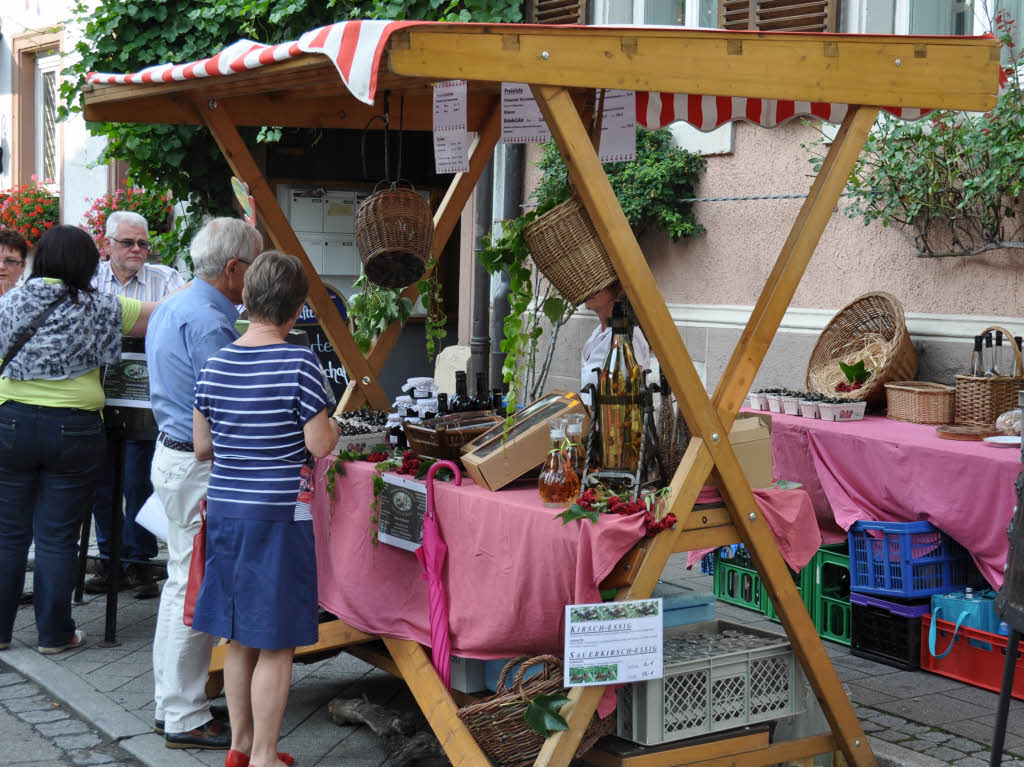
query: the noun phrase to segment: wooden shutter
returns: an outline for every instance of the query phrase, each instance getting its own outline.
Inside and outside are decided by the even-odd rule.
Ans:
[[[718,27],[727,30],[837,32],[837,28],[838,0],[719,0]]]
[[[586,0],[526,0],[525,19],[527,23],[542,24],[586,24]]]

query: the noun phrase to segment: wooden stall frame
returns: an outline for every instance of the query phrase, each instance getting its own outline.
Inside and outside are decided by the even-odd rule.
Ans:
[[[576,186],[694,435],[670,486],[668,505],[680,522],[639,546],[606,582],[618,586],[616,600],[648,598],[671,553],[741,541],[747,546],[832,731],[774,745],[740,740],[713,755],[706,746],[675,748],[650,764],[730,764],[756,767],[838,750],[849,765],[868,767],[878,764],[758,507],[727,436],[882,105],[923,108],[990,110],[997,94],[999,48],[994,39],[731,33],[671,29],[557,28],[516,25],[435,25],[408,26],[390,36],[377,90],[406,87],[412,97],[409,124],[429,126],[429,82],[462,78],[470,81],[470,129],[479,131],[467,173],[456,175],[436,215],[432,253],[439,255],[501,133],[496,87],[503,79],[529,83]],[[713,397],[708,397],[593,148],[580,113],[580,90],[598,87],[845,103],[851,105],[803,204]],[[368,355],[360,354],[237,131],[237,124],[361,127],[370,109],[348,97],[342,109],[324,107],[318,99],[348,96],[322,58],[307,57],[224,78],[146,85],[93,86],[85,96],[85,117],[90,120],[153,121],[207,124],[236,175],[247,181],[275,245],[301,257],[311,278],[311,302],[352,381],[342,407],[388,406],[376,378],[398,335],[396,325],[384,332]],[[321,641],[304,651],[342,647],[404,678],[453,765],[489,765],[489,761],[459,717],[456,702],[442,684],[423,646],[411,640],[383,637],[386,655],[366,643],[375,638],[340,622],[321,626]],[[563,711],[570,729],[549,736],[535,762],[536,767],[567,767],[605,688],[574,688]],[[710,508],[694,506],[701,488],[712,475],[719,485],[725,503]],[[216,653],[210,671],[218,671],[222,653]],[[404,293],[415,300],[415,287]]]

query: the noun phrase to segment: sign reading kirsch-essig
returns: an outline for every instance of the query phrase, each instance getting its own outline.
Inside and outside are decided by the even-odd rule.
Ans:
[[[663,675],[662,653],[663,637],[662,599],[656,598],[647,600],[576,605],[566,606],[564,664],[564,686],[584,686],[641,681],[659,678]]]

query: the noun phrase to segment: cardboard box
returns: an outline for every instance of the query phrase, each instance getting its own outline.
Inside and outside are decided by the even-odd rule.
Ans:
[[[476,483],[492,491],[498,490],[526,473],[543,462],[551,446],[547,423],[548,419],[575,413],[588,414],[577,393],[554,390],[513,415],[514,422],[506,438],[504,421],[463,446],[461,460],[467,472]],[[584,436],[589,431],[589,416],[584,420]]]
[[[739,413],[730,431],[730,441],[751,488],[764,488],[770,486],[773,480],[771,450],[771,415],[766,412]]]

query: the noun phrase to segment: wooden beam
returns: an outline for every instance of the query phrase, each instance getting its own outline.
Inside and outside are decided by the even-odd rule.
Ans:
[[[441,27],[409,27],[391,36],[388,61],[392,72],[407,76],[513,82],[593,88],[606,87],[662,92],[924,108],[983,111],[993,108],[998,92],[999,43],[994,39],[848,35],[757,34],[718,31],[587,28],[573,29],[487,27],[465,28]]]
[[[442,201],[434,215],[434,233],[430,256],[439,259],[483,171],[491,157],[500,135],[500,100],[487,99],[488,115],[483,127],[470,148],[469,171],[455,175]],[[400,323],[394,322],[378,336],[368,355],[368,363],[374,375],[378,377],[402,330]],[[349,387],[342,399],[343,411],[358,409],[362,404],[362,395],[359,390]],[[415,303],[420,294],[415,283],[403,290],[401,295]]]
[[[763,290],[717,387],[712,401],[718,411],[724,428],[730,428],[774,337],[805,270],[857,160],[878,114],[878,108],[853,106],[846,116],[811,187]]]
[[[295,649],[295,658],[373,641],[376,637],[364,633],[339,620],[329,621],[318,626],[318,641],[312,645],[302,646]],[[224,660],[229,644],[223,643],[213,647],[209,669],[210,674],[223,671],[224,665]]]
[[[491,763],[463,722],[459,719],[456,705],[441,681],[422,646],[413,641],[385,637],[384,642],[395,663],[450,761],[456,767],[488,767]]]
[[[235,175],[247,183],[269,233],[276,247],[283,251],[296,255],[302,262],[309,280],[309,301],[328,339],[334,347],[351,380],[361,389],[371,406],[380,410],[390,410],[390,402],[352,337],[348,327],[328,294],[267,182],[227,113],[218,108],[216,101],[201,94],[194,103]]]

